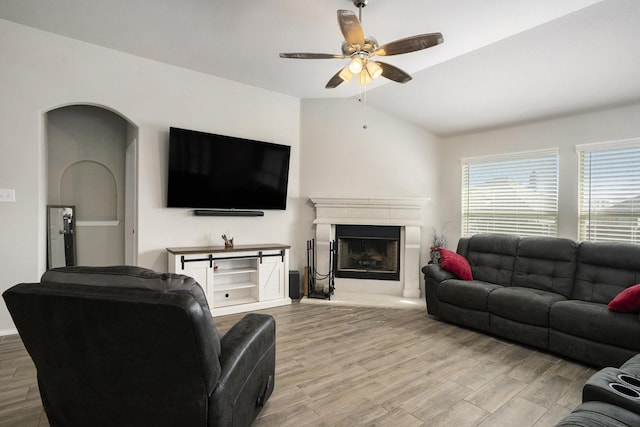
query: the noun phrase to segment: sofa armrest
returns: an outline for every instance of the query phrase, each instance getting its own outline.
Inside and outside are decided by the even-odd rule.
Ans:
[[[447,279],[456,278],[454,274],[444,269],[440,265],[434,264],[430,264],[422,268],[425,279],[425,296],[428,314],[436,317],[440,315],[439,306],[439,300],[437,294],[438,287],[440,283]]]
[[[439,283],[443,281],[448,279],[457,278],[454,274],[447,270],[446,270],[437,264],[428,264],[422,268],[423,273],[425,274],[425,278],[432,278],[435,282]]]
[[[228,331],[221,339],[221,353],[220,357],[221,373],[220,379],[209,400],[209,420],[215,420],[214,425],[250,425],[262,408],[273,391],[275,371],[275,320],[269,315],[250,313],[245,316]]]

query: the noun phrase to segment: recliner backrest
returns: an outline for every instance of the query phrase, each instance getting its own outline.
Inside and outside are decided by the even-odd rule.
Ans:
[[[557,293],[569,298],[573,290],[576,267],[578,244],[574,241],[566,238],[546,237],[523,237],[520,241],[518,247],[518,253],[516,258],[512,285],[515,286],[532,288]]]
[[[159,273],[145,268],[133,266],[118,266],[96,267],[77,266],[56,268],[46,271],[42,276],[40,282],[44,284],[50,283],[69,284],[76,284],[131,289],[136,289],[166,292],[188,293],[194,297],[206,312],[211,312],[202,287],[193,278],[184,275]]]
[[[512,235],[484,233],[474,235],[468,238],[460,239],[457,250],[459,254],[465,257],[468,261],[472,269],[472,274],[474,279],[497,284],[504,286],[510,286],[511,284],[516,254],[520,237]]]
[[[571,298],[587,301],[607,304],[619,293],[630,286],[640,283],[640,245],[625,243],[584,241],[580,245],[578,251],[578,262],[574,289]]]

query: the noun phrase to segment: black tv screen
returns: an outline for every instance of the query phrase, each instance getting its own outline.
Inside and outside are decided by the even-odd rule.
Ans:
[[[167,207],[174,207],[204,209],[249,209],[282,210],[286,209],[290,146],[276,144],[171,127],[170,132]]]

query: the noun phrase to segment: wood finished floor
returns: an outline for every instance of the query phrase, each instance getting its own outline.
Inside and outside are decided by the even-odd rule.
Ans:
[[[526,347],[432,319],[423,310],[414,310],[297,304],[261,311],[274,315],[277,323],[277,354],[275,391],[254,425],[259,426],[516,426],[552,426],[581,403],[581,386],[594,373],[595,369]],[[49,426],[38,393],[34,367],[18,336],[0,337],[0,426]],[[215,318],[219,331],[227,331],[243,314]]]

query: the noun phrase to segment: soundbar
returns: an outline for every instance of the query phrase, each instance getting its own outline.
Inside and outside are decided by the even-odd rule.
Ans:
[[[264,216],[264,211],[244,210],[224,210],[206,209],[202,210],[200,209],[198,210],[194,210],[194,215],[199,216],[238,216],[253,217]]]

